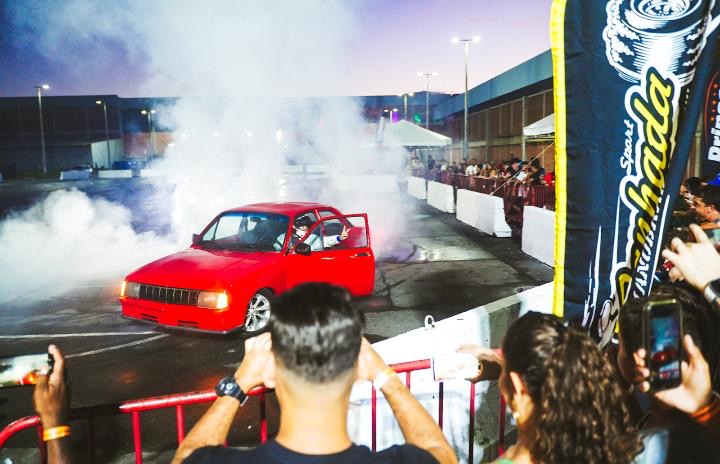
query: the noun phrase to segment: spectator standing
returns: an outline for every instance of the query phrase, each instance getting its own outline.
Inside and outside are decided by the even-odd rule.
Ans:
[[[706,186],[699,196],[694,196],[692,209],[693,209],[700,223],[701,229],[710,230],[720,228],[720,187],[714,186]]]
[[[597,346],[584,332],[564,326],[561,320],[553,316],[531,312],[516,321],[509,327],[502,344],[503,360],[491,351],[465,344],[458,350],[474,354],[483,365],[493,363],[494,356],[503,367],[498,383],[500,390],[517,423],[518,431],[517,443],[508,450],[498,463],[570,463],[611,464],[630,463],[641,448],[639,435],[629,418],[627,409],[622,400],[622,393],[610,366]]]
[[[456,458],[442,432],[429,414],[409,392],[402,381],[362,337],[363,315],[351,305],[351,298],[345,290],[325,284],[304,284],[280,296],[273,316],[270,333],[246,341],[245,355],[234,376],[222,380],[218,385],[218,398],[180,445],[173,462],[200,463],[292,463],[298,462],[329,463],[456,463]],[[347,431],[347,420],[350,392],[356,379],[372,381],[375,388],[383,392],[399,424],[407,443],[374,453],[366,447],[352,444]],[[234,416],[244,401],[246,391],[263,384],[268,387],[274,387],[280,407],[280,427],[276,438],[253,449],[242,450],[223,447]]]

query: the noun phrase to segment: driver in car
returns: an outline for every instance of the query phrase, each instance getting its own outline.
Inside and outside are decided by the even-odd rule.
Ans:
[[[318,251],[336,246],[348,237],[348,228],[344,226],[342,232],[338,235],[324,236],[314,233],[308,237],[305,241],[310,247],[312,251]],[[313,222],[308,216],[301,216],[294,221],[293,228],[293,233],[290,239],[290,246],[294,246],[298,242],[304,237]],[[280,250],[284,242],[286,233],[282,233],[278,237],[274,245],[275,250]]]

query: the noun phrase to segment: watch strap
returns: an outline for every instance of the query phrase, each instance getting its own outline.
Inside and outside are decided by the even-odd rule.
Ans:
[[[706,300],[710,303],[715,303],[718,298],[720,298],[720,279],[716,279],[708,283],[705,288],[703,293]]]

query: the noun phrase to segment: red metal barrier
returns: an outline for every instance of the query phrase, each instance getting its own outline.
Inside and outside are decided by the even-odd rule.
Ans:
[[[132,431],[134,443],[135,463],[142,464],[142,445],[140,413],[162,409],[175,408],[176,416],[177,439],[179,444],[185,436],[184,406],[214,401],[217,397],[213,390],[208,390],[134,400],[120,403],[74,409],[70,411],[70,420],[87,420],[89,424],[89,432],[88,443],[91,459],[94,463],[94,443],[93,418],[112,415],[131,414]],[[38,432],[38,445],[42,463],[46,462],[46,451],[45,444],[42,440],[42,425],[38,416],[27,416],[13,422],[0,431],[0,451],[10,438],[21,431],[36,427]],[[405,373],[405,385],[411,388],[411,372],[431,369],[431,359],[421,360],[394,364],[390,366],[399,374]],[[259,387],[248,392],[250,396],[259,396],[260,416],[260,443],[267,441],[267,423],[265,393],[270,390]],[[469,427],[469,447],[468,452],[469,462],[472,462],[474,438],[475,400],[475,384],[470,381]],[[377,391],[372,387],[371,404],[372,424],[371,439],[371,448],[375,452],[377,441]],[[500,425],[499,450],[504,448],[504,428],[505,406],[501,396],[499,416]],[[443,402],[444,386],[441,381],[438,385],[438,422],[441,430],[443,426]]]

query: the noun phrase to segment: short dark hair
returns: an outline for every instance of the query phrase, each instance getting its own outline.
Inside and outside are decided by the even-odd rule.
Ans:
[[[704,187],[700,195],[703,201],[706,206],[714,206],[717,211],[720,211],[720,187],[708,185]]]
[[[273,311],[270,328],[273,352],[285,368],[307,381],[314,383],[328,383],[352,369],[356,364],[361,344],[364,315],[352,305],[350,294],[344,288],[322,283],[310,283],[300,285],[283,294],[278,300]]]
[[[701,193],[702,187],[702,180],[698,177],[688,177],[684,183],[689,193],[693,195],[697,195]]]

